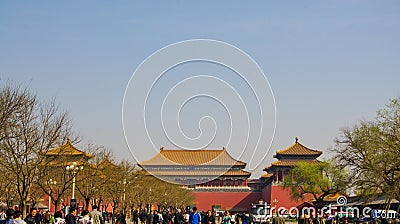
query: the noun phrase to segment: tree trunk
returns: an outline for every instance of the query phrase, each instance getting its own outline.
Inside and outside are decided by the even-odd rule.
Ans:
[[[58,211],[58,209],[57,211],[58,207],[59,201],[57,200],[53,202],[53,203],[55,207],[55,212]]]
[[[90,199],[91,198],[87,197],[85,199],[85,209],[88,210],[89,208]],[[99,210],[100,212],[100,209]]]
[[[22,212],[23,218],[24,220],[27,215],[27,210],[26,203],[27,205],[26,201],[22,200],[20,204],[20,208]]]
[[[101,207],[102,197],[100,197],[98,201],[97,206],[100,212],[100,207],[101,209],[100,205]]]

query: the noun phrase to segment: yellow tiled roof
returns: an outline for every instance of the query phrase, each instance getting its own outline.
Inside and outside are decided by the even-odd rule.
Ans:
[[[212,150],[208,149],[202,150],[177,150],[165,149],[161,148],[159,152],[152,158],[148,160],[143,161],[139,164],[140,166],[157,165],[222,165],[220,166],[247,165],[244,162],[235,160],[232,156],[229,155],[225,148],[221,150]]]
[[[318,156],[322,154],[322,152],[320,151],[308,148],[298,142],[298,138],[296,137],[295,139],[295,143],[287,148],[282,150],[277,151],[276,154],[283,155],[318,155]]]
[[[302,162],[313,163],[317,163],[320,161],[316,160],[278,160],[280,161],[271,162],[272,166],[295,166],[297,163]],[[267,167],[270,168],[270,167],[271,166]]]
[[[148,170],[147,172],[152,175],[157,176],[250,176],[251,174],[252,173],[246,171],[240,170],[230,170],[226,171],[222,170]]]
[[[55,161],[43,162],[42,165],[57,167],[61,167],[74,164],[75,166],[79,167],[79,166],[83,165],[87,166],[89,165],[90,167],[90,164],[87,164],[86,161],[82,160],[77,160],[79,161],[65,161],[61,162],[59,161]],[[75,164],[73,163],[77,163]]]
[[[46,155],[83,155],[90,158],[93,157],[93,156],[78,149],[74,146],[71,143],[69,138],[67,142],[67,143],[56,148],[50,150],[46,152]]]
[[[263,174],[262,174],[261,178],[268,178],[272,176],[273,176],[273,174],[267,173]]]
[[[98,166],[98,167],[102,168],[107,167],[114,167],[114,168],[118,166],[112,162],[109,158],[106,158],[100,162]]]

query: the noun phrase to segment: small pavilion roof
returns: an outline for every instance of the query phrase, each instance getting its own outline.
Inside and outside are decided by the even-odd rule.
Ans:
[[[262,178],[267,179],[273,176],[273,174],[269,173],[264,173],[266,174],[262,174],[261,177]]]
[[[227,151],[225,147],[221,150],[213,150],[209,149],[197,150],[187,150],[165,149],[162,147],[159,152],[152,158],[148,160],[143,161],[138,164],[140,166],[163,166],[167,165],[176,166],[182,165],[191,166],[201,165],[220,166],[245,166],[246,163],[234,159]]]
[[[316,160],[278,160],[280,161],[271,162],[272,166],[289,166],[289,167],[297,165],[297,163],[302,162],[313,163],[317,163],[320,161]],[[270,166],[269,168],[271,168]]]
[[[276,153],[275,157],[277,158],[283,156],[315,156],[317,157],[321,155],[322,153],[322,151],[311,149],[299,143],[297,136],[295,139],[295,143],[290,146],[287,148],[282,150],[278,150]]]
[[[56,148],[50,150],[46,152],[46,155],[51,156],[55,155],[56,156],[61,155],[65,155],[69,156],[74,155],[82,155],[88,158],[92,158],[94,156],[80,150],[71,144],[70,140],[68,137],[67,143]]]
[[[104,158],[99,164],[98,166],[101,167],[108,167],[110,166],[114,167],[118,166],[114,163],[108,158]]]

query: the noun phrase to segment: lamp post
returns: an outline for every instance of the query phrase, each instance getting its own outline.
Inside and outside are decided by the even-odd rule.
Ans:
[[[151,202],[152,204],[151,199],[152,201],[151,196],[152,192],[152,188],[150,186],[149,191],[149,198],[148,196],[149,200],[149,205],[148,203],[149,207],[149,211],[151,211],[152,207]]]
[[[124,207],[123,205],[124,214],[126,214],[126,185],[127,183],[126,178],[124,178],[123,183],[123,203]]]
[[[66,166],[66,170],[71,172],[73,177],[72,182],[72,191],[71,202],[70,206],[73,207],[77,206],[76,205],[75,194],[75,187],[76,177],[77,173],[81,170],[83,170],[83,166],[77,166],[77,164],[78,163],[74,162],[70,165]],[[74,205],[71,203],[75,203]]]
[[[276,205],[277,207],[278,201],[276,198],[273,200],[274,206],[275,214],[277,214]]]
[[[125,177],[123,181],[123,187],[124,185],[123,190],[123,200],[125,203],[126,197],[126,186],[127,182]]]
[[[52,193],[51,189],[51,185],[56,185],[57,183],[55,180],[49,179],[48,183],[49,185],[49,194],[48,209],[50,213],[51,205],[51,191]]]

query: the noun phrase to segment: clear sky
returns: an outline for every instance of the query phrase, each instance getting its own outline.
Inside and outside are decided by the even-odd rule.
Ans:
[[[252,57],[265,73],[275,97],[277,114],[275,137],[270,150],[260,166],[253,170],[253,177],[259,177],[263,167],[269,165],[276,150],[285,148],[294,143],[294,137],[298,136],[300,142],[309,147],[327,152],[343,127],[350,126],[360,120],[373,118],[377,109],[381,108],[391,99],[400,95],[400,1],[255,1],[247,3],[240,1],[160,1],[156,2],[112,1],[35,1],[28,2],[0,1],[0,83],[9,80],[30,84],[30,88],[44,100],[56,97],[62,109],[70,111],[75,132],[83,137],[83,143],[89,141],[108,147],[113,150],[117,158],[133,160],[126,144],[122,127],[122,105],[125,89],[135,69],[150,55],[161,48],[179,41],[201,38],[223,41],[239,48]],[[230,120],[222,106],[206,98],[199,98],[191,111],[189,103],[182,111],[182,128],[187,135],[194,137],[200,135],[197,123],[202,116],[213,114],[222,137],[209,145],[208,148],[221,148],[226,145],[233,149],[239,148],[235,141],[225,144]],[[190,75],[212,74],[224,79],[241,92],[243,85],[226,71],[219,71],[220,67],[191,65],[170,71],[182,74],[166,76],[158,84],[153,96],[167,93],[169,88]],[[160,107],[156,96],[149,106],[154,111],[147,115],[150,128],[157,136],[159,124],[150,124],[160,116]],[[156,151],[143,149],[143,158],[150,158]],[[259,119],[256,112],[250,119],[256,127]],[[214,131],[212,123],[206,123],[204,127]],[[164,145],[169,148],[175,147],[166,141]],[[137,143],[135,148],[148,147]],[[236,140],[242,136],[232,136]],[[247,157],[241,157],[247,163]],[[253,104],[249,103],[250,112]]]

